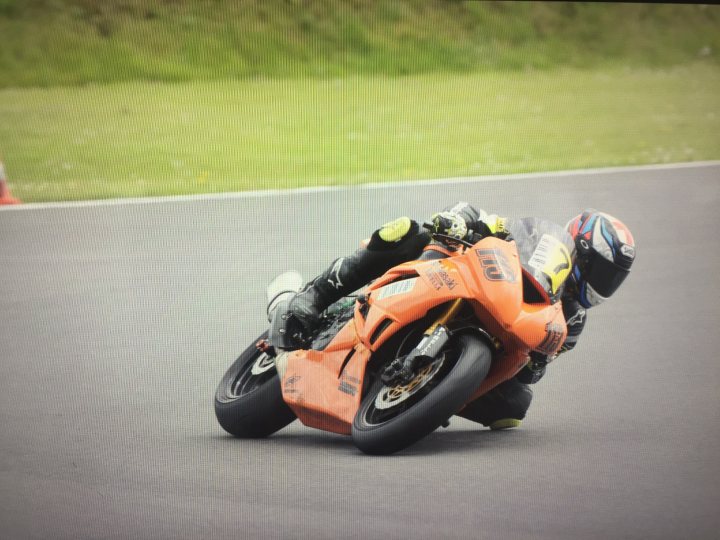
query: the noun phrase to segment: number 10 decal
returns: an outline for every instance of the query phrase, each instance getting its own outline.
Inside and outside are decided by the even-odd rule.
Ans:
[[[479,249],[475,250],[484,272],[485,277],[491,281],[504,281],[514,283],[517,281],[517,276],[513,269],[511,264],[503,252],[492,249]]]

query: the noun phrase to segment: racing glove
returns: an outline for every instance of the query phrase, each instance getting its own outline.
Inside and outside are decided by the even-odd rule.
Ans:
[[[533,351],[530,354],[530,359],[526,365],[520,370],[515,377],[518,381],[524,384],[535,384],[545,375],[546,367],[550,360],[549,356]]]
[[[443,211],[432,215],[431,218],[434,233],[445,235],[457,240],[463,240],[466,236],[468,232],[467,224],[464,218],[458,213],[451,211]]]

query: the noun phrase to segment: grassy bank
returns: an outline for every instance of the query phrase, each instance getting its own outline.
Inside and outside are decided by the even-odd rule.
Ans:
[[[717,66],[720,59],[720,10],[719,6],[540,2],[458,2],[421,0],[287,1],[283,2],[199,0],[0,0],[0,87],[46,86],[142,80],[167,82],[268,77],[344,77],[352,75],[401,75],[440,72],[458,73],[557,68],[662,67],[700,60]]]
[[[219,0],[0,0],[0,155],[5,161],[14,194],[26,201],[40,201],[190,193],[369,182],[720,158],[720,10],[719,6],[538,2],[459,2],[416,0],[223,1]]]
[[[68,88],[0,90],[0,143],[14,194],[25,201],[38,201],[177,194],[315,185],[351,184],[377,181],[548,170],[599,166],[720,159],[720,70],[700,64],[663,70],[565,70],[395,77],[197,82],[175,84],[129,83]]]

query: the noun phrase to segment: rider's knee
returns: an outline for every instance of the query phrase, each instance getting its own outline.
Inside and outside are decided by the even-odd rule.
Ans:
[[[386,223],[373,233],[366,248],[371,251],[390,251],[395,250],[406,244],[412,239],[418,236],[419,230],[419,225],[408,217],[404,216]]]

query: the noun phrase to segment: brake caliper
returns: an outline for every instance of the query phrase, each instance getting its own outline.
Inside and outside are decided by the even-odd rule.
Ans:
[[[442,325],[437,325],[430,335],[424,335],[418,344],[408,355],[401,357],[395,359],[384,369],[380,376],[383,383],[388,386],[405,385],[410,383],[417,374],[416,367],[426,365],[437,357],[447,342],[450,336],[447,328]]]

